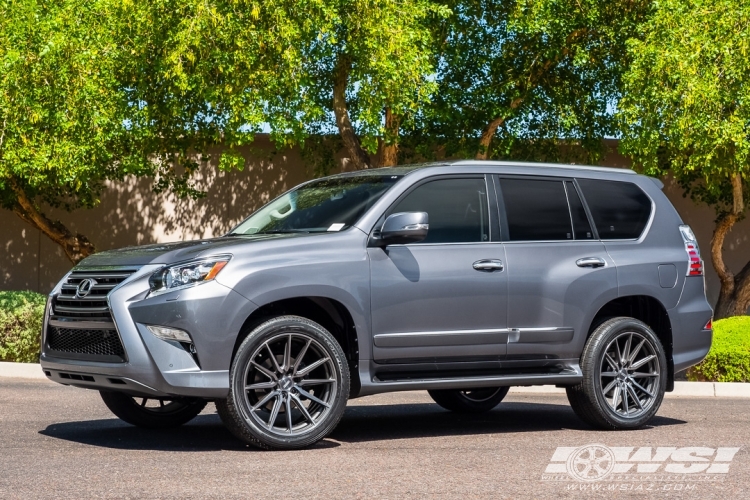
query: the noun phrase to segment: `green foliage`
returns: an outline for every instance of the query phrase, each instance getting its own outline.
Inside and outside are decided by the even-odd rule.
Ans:
[[[595,161],[603,154],[601,138],[615,133],[614,123],[608,108],[619,95],[627,38],[636,34],[636,27],[646,12],[647,1],[621,3],[598,0],[517,0],[502,2],[488,0],[448,1],[454,16],[434,22],[437,44],[433,51],[437,62],[437,92],[415,126],[447,146],[446,154],[473,157],[481,147],[477,142],[485,128],[496,119],[501,122],[495,139],[490,147],[489,156],[498,158],[559,160],[561,139],[579,144],[589,153],[589,161]]]
[[[629,52],[633,62],[625,78],[624,96],[619,104],[619,115],[622,135],[621,150],[630,156],[650,175],[672,174],[694,199],[714,206],[719,214],[729,211],[733,204],[731,176],[738,173],[742,174],[746,191],[750,184],[750,142],[748,138],[750,119],[750,44],[747,27],[750,22],[750,3],[732,0],[661,0],[654,4],[649,20],[641,26],[641,38],[629,41]]]
[[[713,323],[713,344],[707,356],[703,362],[689,370],[687,374],[689,380],[696,381],[737,382],[750,382],[750,317],[740,316],[718,320]]]
[[[0,361],[29,362],[38,362],[40,353],[40,341],[46,296],[32,292],[0,292]]]

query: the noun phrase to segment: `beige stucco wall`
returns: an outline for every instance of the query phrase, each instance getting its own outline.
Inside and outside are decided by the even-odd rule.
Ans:
[[[135,245],[210,237],[222,234],[254,210],[278,194],[308,179],[310,175],[296,148],[278,151],[265,136],[260,136],[252,146],[246,150],[247,166],[243,171],[221,172],[211,166],[201,171],[197,177],[198,185],[207,191],[207,197],[197,200],[180,200],[172,195],[152,193],[148,179],[129,179],[125,182],[108,184],[97,208],[70,213],[50,210],[48,214],[59,219],[72,230],[81,232],[89,237],[99,250]],[[47,293],[72,265],[58,246],[9,211],[0,210],[0,290],[31,290]],[[697,205],[683,196],[680,187],[668,182],[664,190],[685,222],[691,225],[697,235],[705,259],[709,255],[708,251],[715,215],[708,207]],[[750,258],[750,219],[739,223],[727,238],[725,257],[730,268],[738,272]],[[706,277],[709,299],[713,304],[718,296],[718,279],[708,261]],[[617,167],[627,167],[630,161],[613,151],[601,164]]]

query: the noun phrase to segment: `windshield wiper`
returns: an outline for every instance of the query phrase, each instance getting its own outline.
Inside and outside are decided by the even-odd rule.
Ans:
[[[278,234],[299,233],[308,233],[311,231],[299,229],[286,229],[284,230],[272,230],[264,231],[253,233],[254,234]]]

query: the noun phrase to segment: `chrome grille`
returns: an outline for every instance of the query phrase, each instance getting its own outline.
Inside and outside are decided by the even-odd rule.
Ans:
[[[112,321],[107,301],[107,297],[111,290],[135,272],[135,270],[110,270],[92,271],[75,271],[70,274],[66,282],[62,285],[60,293],[56,296],[53,305],[52,316],[58,318],[66,318],[82,320]],[[77,291],[82,280],[91,280],[92,286],[85,296],[78,295]]]

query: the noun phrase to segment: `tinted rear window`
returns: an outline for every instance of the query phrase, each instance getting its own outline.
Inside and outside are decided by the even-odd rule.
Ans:
[[[530,241],[573,240],[573,235],[570,214],[564,186],[562,181],[523,179],[509,179],[501,178],[500,183],[508,225],[510,241]]]
[[[641,235],[647,224],[651,213],[651,202],[647,195],[638,187],[634,184],[627,182],[608,181],[587,179],[579,179],[578,182],[583,191],[583,195],[589,208],[598,232],[601,239],[636,239]]]

